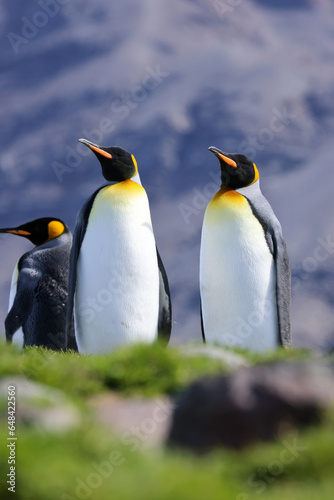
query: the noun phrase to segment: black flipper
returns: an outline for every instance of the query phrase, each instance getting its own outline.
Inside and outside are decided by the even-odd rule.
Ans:
[[[162,341],[167,345],[169,341],[171,333],[172,321],[172,314],[170,292],[167,276],[164,266],[157,248],[157,255],[159,271],[159,307],[158,330],[158,339]]]
[[[206,342],[206,341],[204,329],[203,315],[202,310],[202,305],[200,302],[200,312],[201,326],[202,338],[204,345]]]
[[[74,298],[76,286],[77,274],[77,262],[83,240],[85,235],[90,213],[96,196],[100,190],[106,186],[99,187],[84,204],[78,214],[75,229],[73,236],[73,241],[70,258],[69,286],[68,289],[68,303],[66,325],[67,347],[77,350],[77,344],[75,336],[74,319]]]
[[[34,289],[37,284],[39,278],[34,270],[27,268],[21,268],[19,261],[18,270],[18,274],[16,294],[11,308],[5,320],[5,325],[6,339],[8,343],[12,343],[12,337],[18,329],[24,325],[30,315],[34,299]]]
[[[274,248],[274,254],[273,252],[276,268],[276,287],[277,305],[280,340],[283,347],[292,347],[290,317],[291,295],[291,275],[288,255],[286,245],[281,233],[278,233],[274,231],[272,235]]]
[[[277,307],[279,330],[279,341],[283,347],[292,347],[290,316],[291,292],[291,274],[289,260],[286,245],[283,238],[281,226],[267,200],[261,195],[254,199],[244,195],[247,199],[254,214],[261,224],[263,228],[266,240],[274,259],[276,270],[276,289]]]
[[[68,350],[72,350],[76,352],[78,352],[78,348],[75,335],[74,320],[74,318],[72,314],[72,319],[70,324],[68,328],[66,325],[66,337],[67,341],[66,348]]]

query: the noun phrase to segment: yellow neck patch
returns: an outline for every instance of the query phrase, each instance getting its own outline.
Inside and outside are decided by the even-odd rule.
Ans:
[[[48,225],[48,237],[47,241],[49,241],[59,236],[64,232],[65,228],[63,224],[61,222],[57,221],[51,221]]]
[[[136,160],[134,156],[135,155],[131,155],[131,157],[135,166],[136,171],[135,172],[134,177],[138,172],[138,168]]]
[[[253,181],[248,185],[251,185],[257,181],[258,179],[259,181],[259,172],[255,164],[253,163],[255,173],[255,177]]]
[[[227,204],[243,204],[245,201],[245,197],[233,189],[228,187],[224,187],[219,190],[214,196],[209,204],[213,204],[217,203],[222,204],[222,203]]]
[[[204,216],[205,224],[211,226],[220,226],[223,224],[230,223],[234,224],[236,220],[242,218],[247,211],[249,207],[248,203],[245,197],[233,189],[224,187],[220,189],[211,200],[208,205]]]

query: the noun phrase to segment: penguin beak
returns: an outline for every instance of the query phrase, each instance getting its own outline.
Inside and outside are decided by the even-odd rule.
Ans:
[[[208,149],[219,159],[220,159],[230,166],[234,168],[237,168],[237,163],[233,160],[227,156],[222,153],[218,148],[214,147],[209,147]]]
[[[20,229],[10,228],[2,228],[4,229],[0,229],[0,233],[9,233],[18,235],[23,236],[31,236],[31,233]]]
[[[104,150],[99,146],[85,139],[80,138],[82,139],[77,140],[82,143],[88,147],[94,152],[99,154],[109,159],[113,158],[112,157],[112,155]]]

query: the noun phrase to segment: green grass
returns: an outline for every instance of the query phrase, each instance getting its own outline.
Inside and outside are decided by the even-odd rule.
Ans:
[[[145,451],[140,445],[134,452],[132,446],[121,437],[98,425],[87,408],[87,400],[93,395],[112,389],[128,396],[134,395],[151,396],[159,394],[176,394],[201,375],[228,372],[221,362],[198,356],[184,356],[179,349],[140,345],[123,348],[106,356],[83,356],[73,353],[57,353],[37,348],[20,350],[2,343],[0,347],[0,377],[22,376],[60,389],[70,397],[84,416],[80,425],[71,431],[55,434],[20,422],[17,428],[17,479],[15,496],[9,492],[4,478],[8,472],[8,450],[2,438],[0,442],[0,498],[6,500],[12,498],[19,500],[68,500],[79,499],[106,500],[112,498],[119,500],[200,500],[207,499],[248,500],[262,498],[270,500],[332,500],[334,488],[334,413],[329,412],[322,426],[307,429],[297,435],[288,435],[275,442],[255,445],[241,452],[223,449],[204,456],[196,456],[179,451],[166,449]],[[312,358],[311,353],[303,351],[280,351],[262,356],[241,352],[251,364],[273,361]],[[1,402],[0,436],[8,436],[5,421],[6,407]]]
[[[152,395],[157,394],[173,394],[183,389],[199,376],[228,372],[221,361],[211,359],[200,355],[192,356],[184,356],[179,349],[170,347],[166,348],[160,344],[148,345],[140,344],[119,349],[107,355],[84,356],[73,352],[58,352],[36,347],[20,350],[15,346],[0,342],[0,376],[9,375],[21,375],[60,389],[73,396],[83,397],[110,389],[116,390],[128,394]],[[261,355],[249,353],[245,351],[239,351],[251,364],[279,360],[285,360],[304,359],[311,356],[310,351],[296,350],[282,350]]]
[[[329,415],[323,427],[310,429],[297,436],[291,435],[273,443],[259,445],[238,453],[227,449],[204,456],[198,457],[176,451],[135,451],[105,430],[92,426],[83,427],[69,434],[58,435],[42,434],[35,430],[23,429],[19,434],[17,472],[17,492],[15,498],[26,500],[45,500],[83,498],[106,500],[111,498],[145,500],[190,500],[217,499],[245,500],[255,498],[294,500],[332,499],[334,484],[333,470],[334,450],[333,416]],[[7,463],[2,454],[0,464],[1,478],[6,473]],[[2,483],[0,494],[2,499],[11,498]]]
[[[108,355],[84,356],[71,352],[57,352],[35,347],[22,350],[0,343],[0,376],[11,375],[19,375],[56,387],[73,396],[83,397],[110,389],[118,390],[126,394],[152,395],[157,394],[171,394],[181,390],[194,380],[202,375],[226,372],[220,361],[207,359],[202,356],[183,357],[177,348],[166,348],[160,344],[150,345],[135,345],[120,349]]]

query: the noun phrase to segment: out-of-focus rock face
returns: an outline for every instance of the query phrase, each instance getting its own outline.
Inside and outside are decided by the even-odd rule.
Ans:
[[[202,452],[223,446],[239,449],[257,441],[273,439],[288,430],[319,422],[324,412],[334,401],[334,366],[318,362],[284,362],[261,365],[242,369],[228,376],[206,378],[193,384],[180,399],[174,411],[171,428],[168,440],[169,444],[187,448],[197,452]]]

